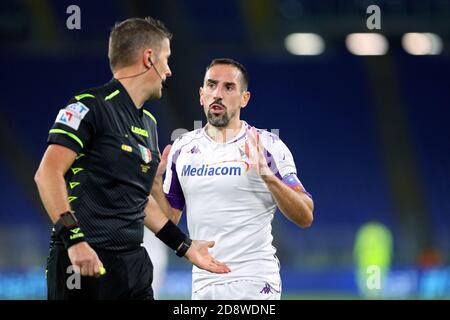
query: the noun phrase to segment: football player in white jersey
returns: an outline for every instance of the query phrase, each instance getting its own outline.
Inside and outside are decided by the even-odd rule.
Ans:
[[[280,268],[273,242],[271,223],[277,206],[290,221],[303,228],[309,227],[313,219],[313,200],[300,182],[292,154],[279,137],[264,130],[255,129],[240,119],[240,113],[250,100],[247,72],[241,64],[231,59],[214,59],[207,68],[203,85],[200,89],[200,102],[204,109],[208,123],[204,128],[192,131],[181,136],[169,147],[164,150],[162,157],[163,165],[167,160],[166,173],[163,189],[153,195],[174,222],[178,223],[185,206],[189,232],[191,239],[212,239],[217,244],[211,249],[211,255],[230,266],[231,272],[224,274],[215,274],[193,267],[192,280],[192,299],[217,299],[221,300],[240,299],[281,299]],[[159,170],[157,180],[161,182],[162,170]]]

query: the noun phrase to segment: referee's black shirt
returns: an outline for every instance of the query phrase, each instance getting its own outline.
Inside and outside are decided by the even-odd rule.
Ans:
[[[95,248],[118,251],[134,249],[142,244],[144,211],[157,168],[160,161],[157,141],[156,120],[146,109],[137,109],[126,90],[119,81],[113,79],[104,86],[85,91],[71,99],[65,108],[61,109],[49,134],[48,143],[62,145],[75,151],[78,155],[72,166],[65,175],[70,204],[90,245]]]

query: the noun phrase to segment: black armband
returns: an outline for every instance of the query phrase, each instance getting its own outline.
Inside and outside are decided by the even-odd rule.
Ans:
[[[182,232],[170,219],[161,229],[158,233],[155,234],[157,238],[158,238],[169,247],[176,252],[176,253],[180,258],[186,253],[190,246],[192,242],[187,235]]]
[[[55,231],[55,236],[61,240],[64,244],[67,249],[73,245],[81,242],[86,241],[84,234],[79,227],[78,222],[73,212],[69,211],[60,215],[60,219],[56,223],[54,227]]]

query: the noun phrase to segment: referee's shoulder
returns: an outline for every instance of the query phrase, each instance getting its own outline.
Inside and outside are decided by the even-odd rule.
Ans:
[[[99,105],[105,102],[109,95],[110,95],[115,91],[108,84],[104,84],[104,85],[96,87],[86,89],[78,92],[70,98],[70,103],[81,104],[90,108],[94,108]]]

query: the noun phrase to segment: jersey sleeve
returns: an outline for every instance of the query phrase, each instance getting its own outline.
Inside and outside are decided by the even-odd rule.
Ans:
[[[58,144],[69,148],[78,153],[90,142],[97,129],[94,112],[95,108],[93,108],[95,101],[92,95],[84,94],[84,98],[80,98],[80,96],[75,97],[69,101],[65,108],[61,109],[58,114],[52,127],[49,132],[48,141],[47,139],[48,144]]]
[[[181,152],[181,146],[179,143],[179,138],[173,144],[168,156],[168,160],[166,170],[166,174],[163,186],[163,190],[167,199],[170,204],[172,208],[180,210],[184,210],[183,209],[185,205],[185,200],[184,196],[178,176],[176,169],[176,162]]]
[[[266,136],[265,142],[263,138],[263,145],[266,147],[265,154],[267,162],[272,172],[285,184],[295,191],[299,192],[303,192],[311,198],[313,197],[305,188],[297,176],[297,170],[292,153],[279,137],[271,133]]]
[[[271,133],[267,133],[262,137],[262,141],[265,148],[265,156],[268,164],[271,170],[277,177],[281,179],[286,176],[290,174],[297,174],[297,170],[295,164],[292,154],[285,144],[282,141],[279,137]]]

